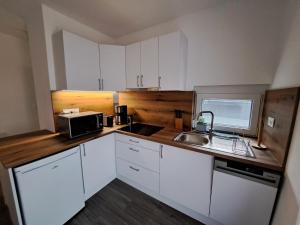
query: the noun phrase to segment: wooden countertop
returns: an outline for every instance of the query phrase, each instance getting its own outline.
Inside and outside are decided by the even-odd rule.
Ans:
[[[39,159],[58,153],[63,151],[77,146],[83,143],[105,135],[112,133],[116,130],[122,126],[116,126],[112,128],[106,128],[101,132],[87,135],[73,139],[69,139],[63,136],[58,133],[53,133],[49,131],[43,130],[35,132],[10,137],[6,138],[0,139],[0,161],[5,168],[14,168],[33,161]]]
[[[16,136],[0,139],[0,161],[5,168],[14,168],[41,158],[49,156],[68,149],[72,148],[90,140],[115,132],[132,136],[173,146],[193,151],[211,155],[217,157],[236,161],[254,165],[269,169],[275,170],[283,173],[284,168],[279,163],[270,151],[261,151],[254,149],[254,151],[256,158],[251,158],[232,154],[184,144],[173,141],[173,138],[178,135],[181,131],[166,128],[148,137],[117,130],[123,126],[116,126],[112,128],[104,128],[103,132],[87,135],[73,139],[68,139],[56,133],[44,130]]]
[[[254,155],[255,153],[256,158],[252,158],[238,155],[224,152],[205,148],[198,147],[186,144],[179,143],[172,140],[182,131],[180,131],[173,129],[162,129],[162,130],[148,137],[130,133],[118,130],[116,132],[152,141],[160,142],[160,143],[169,145],[189,150],[206,154],[212,155],[216,157],[235,161],[253,165],[262,167],[268,169],[274,170],[279,172],[283,172],[284,168],[278,161],[274,156],[272,152],[268,150],[264,151],[256,150],[258,149],[253,149]],[[256,139],[248,139],[252,142],[256,142]]]

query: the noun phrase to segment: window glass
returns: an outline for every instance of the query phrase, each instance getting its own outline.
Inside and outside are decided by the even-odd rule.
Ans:
[[[253,102],[252,100],[226,99],[203,99],[202,104],[202,111],[212,111],[215,117],[214,120],[214,124],[218,126],[234,128],[245,129],[250,129],[251,125],[251,115]],[[205,117],[205,122],[210,123],[211,118],[209,114],[203,114],[204,119]]]

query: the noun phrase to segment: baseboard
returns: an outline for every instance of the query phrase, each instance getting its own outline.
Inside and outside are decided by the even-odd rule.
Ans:
[[[185,207],[175,202],[160,195],[160,194],[148,189],[133,181],[129,180],[129,179],[118,174],[117,173],[117,178],[122,181],[135,188],[154,198],[175,209],[198,221],[207,225],[223,225],[215,221],[210,218]]]

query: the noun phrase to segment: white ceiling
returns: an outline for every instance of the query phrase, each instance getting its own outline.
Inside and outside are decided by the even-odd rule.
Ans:
[[[96,29],[112,37],[118,37],[170,20],[183,15],[197,11],[197,10],[209,7],[213,7],[225,1],[226,0],[38,0],[45,3],[49,6],[62,13]]]

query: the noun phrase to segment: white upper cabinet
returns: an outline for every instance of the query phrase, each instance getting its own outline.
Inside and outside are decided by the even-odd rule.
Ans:
[[[158,88],[158,37],[126,46],[126,84],[127,88]]]
[[[137,43],[136,43],[126,46],[126,87],[129,88],[140,88],[140,83],[141,63],[141,43],[139,42]]]
[[[153,88],[158,87],[158,38],[156,37],[141,42],[141,68],[140,87],[143,88]]]
[[[187,47],[188,41],[184,34],[180,31],[149,39],[144,41],[132,44],[126,47],[126,64],[127,88],[157,88],[161,90],[185,90],[185,83],[187,71]]]
[[[105,91],[121,91],[126,89],[126,85],[125,62],[125,46],[109,45],[100,44],[100,59],[101,81],[101,89]]]
[[[159,84],[161,90],[185,90],[185,82],[187,70],[187,39],[181,31],[176,32],[160,36],[159,39],[159,72],[160,80]]]
[[[160,164],[160,194],[165,197],[173,201],[197,212],[208,217],[209,211],[213,166],[213,157],[211,156],[166,145],[162,145]]]
[[[125,56],[125,46],[111,45],[102,45],[66,31],[63,30],[54,36],[54,55],[56,79],[56,89],[61,90],[73,90],[96,91],[120,91],[126,89]]]
[[[70,33],[66,31],[62,31],[62,32],[58,34],[60,39],[59,47],[57,47],[58,53],[60,55],[56,55],[56,71],[57,89],[80,90],[99,90],[100,78],[99,51],[98,43],[91,41],[74,34]]]

